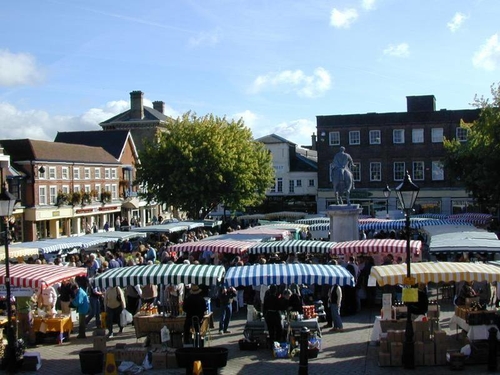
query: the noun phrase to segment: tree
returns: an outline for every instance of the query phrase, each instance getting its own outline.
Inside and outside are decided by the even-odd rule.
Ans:
[[[242,120],[231,121],[211,115],[200,117],[188,112],[177,119],[171,119],[166,125],[166,131],[159,134],[156,142],[147,142],[143,151],[140,155],[141,164],[138,168],[136,182],[147,187],[147,193],[142,195],[148,200],[166,204],[187,212],[190,218],[204,217],[220,203],[233,210],[244,210],[245,207],[261,203],[265,197],[265,192],[273,184],[274,174],[271,155],[262,144],[253,140],[251,131],[245,127]]]
[[[461,123],[461,127],[468,129],[467,142],[461,142],[455,139],[444,141],[444,146],[447,153],[444,161],[444,165],[452,176],[463,182],[467,191],[480,203],[497,207],[500,200],[500,170],[498,166],[500,162],[500,85],[491,85],[492,101],[483,97],[475,96],[473,105],[481,110],[478,120],[471,123]]]

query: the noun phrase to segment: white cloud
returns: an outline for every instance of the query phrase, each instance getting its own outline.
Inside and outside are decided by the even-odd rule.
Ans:
[[[335,8],[334,8],[331,13],[330,19],[330,23],[333,27],[338,28],[349,28],[351,24],[358,18],[358,14],[357,10],[352,8],[341,11]]]
[[[201,45],[209,45],[211,46],[216,44],[219,43],[220,39],[220,33],[221,35],[220,29],[217,29],[211,32],[201,32],[197,35],[190,38],[189,39],[189,44],[191,47],[195,47]]]
[[[4,49],[0,49],[0,86],[9,86],[32,85],[43,80],[44,75],[40,68],[37,65],[35,57],[27,53],[22,53],[14,54]]]
[[[253,134],[253,129],[254,129],[258,126],[257,120],[260,118],[257,115],[249,110],[245,110],[245,111],[237,113],[230,117],[237,121],[242,118],[246,127],[251,129]]]
[[[376,0],[362,0],[362,4],[361,5],[363,9],[368,10],[366,11],[373,10],[375,8],[375,4]]]
[[[500,45],[498,37],[498,34],[494,34],[487,40],[473,56],[473,65],[477,68],[481,68],[490,71],[496,70],[497,67],[500,63]]]
[[[463,14],[464,13],[456,12],[451,21],[447,23],[447,26],[450,31],[454,33],[456,31],[461,27],[463,23],[468,17]]]
[[[401,43],[397,45],[389,45],[385,50],[384,48],[383,54],[385,55],[404,58],[409,56],[410,52],[409,51],[409,45],[406,43]]]
[[[299,145],[311,145],[311,135],[316,132],[316,122],[305,119],[299,119],[288,122],[284,122],[277,125],[272,132],[286,139]]]
[[[331,80],[330,73],[322,67],[317,67],[312,75],[308,76],[301,70],[296,70],[294,71],[288,70],[277,73],[271,73],[255,78],[251,92],[256,93],[270,87],[284,87],[288,90],[295,92],[302,97],[308,97],[310,98],[320,96],[330,89],[331,85]]]

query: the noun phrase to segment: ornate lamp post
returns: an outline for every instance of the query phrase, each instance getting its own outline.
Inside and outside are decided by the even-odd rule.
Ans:
[[[5,229],[4,235],[5,251],[5,280],[7,309],[7,316],[8,320],[7,325],[7,343],[6,352],[4,355],[4,359],[7,363],[8,369],[10,371],[15,371],[16,367],[16,343],[15,332],[12,317],[11,292],[10,283],[9,254],[8,244],[9,222],[9,216],[11,216],[14,210],[14,206],[16,202],[16,197],[9,192],[5,186],[3,186],[0,196],[0,217],[3,218]]]
[[[410,238],[410,216],[419,193],[420,188],[412,182],[407,170],[407,172],[403,182],[395,188],[399,201],[405,214],[405,228],[407,239],[406,253],[407,275],[405,282],[407,287],[415,283],[411,281],[411,261]],[[408,311],[405,333],[405,341],[403,345],[403,362],[404,368],[410,369],[415,367],[414,348],[414,335],[411,315]]]
[[[389,219],[389,199],[391,192],[391,190],[387,184],[386,186],[383,190],[384,197],[386,198],[386,219]]]

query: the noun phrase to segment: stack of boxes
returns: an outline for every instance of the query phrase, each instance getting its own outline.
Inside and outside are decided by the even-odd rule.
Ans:
[[[303,306],[303,311],[304,319],[311,319],[317,317],[317,315],[315,311],[315,305],[305,305],[307,306]]]
[[[423,366],[446,365],[447,361],[446,356],[448,348],[447,343],[447,335],[445,331],[439,330],[431,331],[432,326],[430,321],[413,321],[414,337],[414,357],[416,366]],[[405,330],[394,330],[390,329],[386,334],[382,334],[380,339],[379,360],[379,366],[402,366],[403,344],[406,339]]]

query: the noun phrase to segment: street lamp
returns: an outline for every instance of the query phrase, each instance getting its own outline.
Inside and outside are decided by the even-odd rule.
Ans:
[[[407,171],[403,182],[395,188],[400,204],[402,207],[405,214],[405,228],[407,239],[406,253],[407,277],[405,281],[406,288],[415,283],[411,281],[411,263],[410,240],[410,216],[419,193],[420,188],[412,182],[408,172]],[[405,334],[405,341],[403,345],[403,362],[404,368],[410,369],[415,367],[414,348],[414,335],[411,314],[408,310]]]
[[[386,198],[386,219],[389,219],[389,199],[391,192],[391,190],[387,184],[386,186],[383,190],[384,197]]]
[[[12,214],[14,210],[14,206],[16,202],[16,197],[9,192],[4,185],[0,194],[0,216],[3,220],[5,224],[4,240],[5,246],[5,284],[6,292],[7,314],[7,341],[8,343],[5,349],[4,359],[7,364],[7,369],[10,371],[15,371],[16,367],[16,356],[15,333],[12,318],[11,291],[10,284],[9,253],[8,244],[9,222],[9,218]]]

